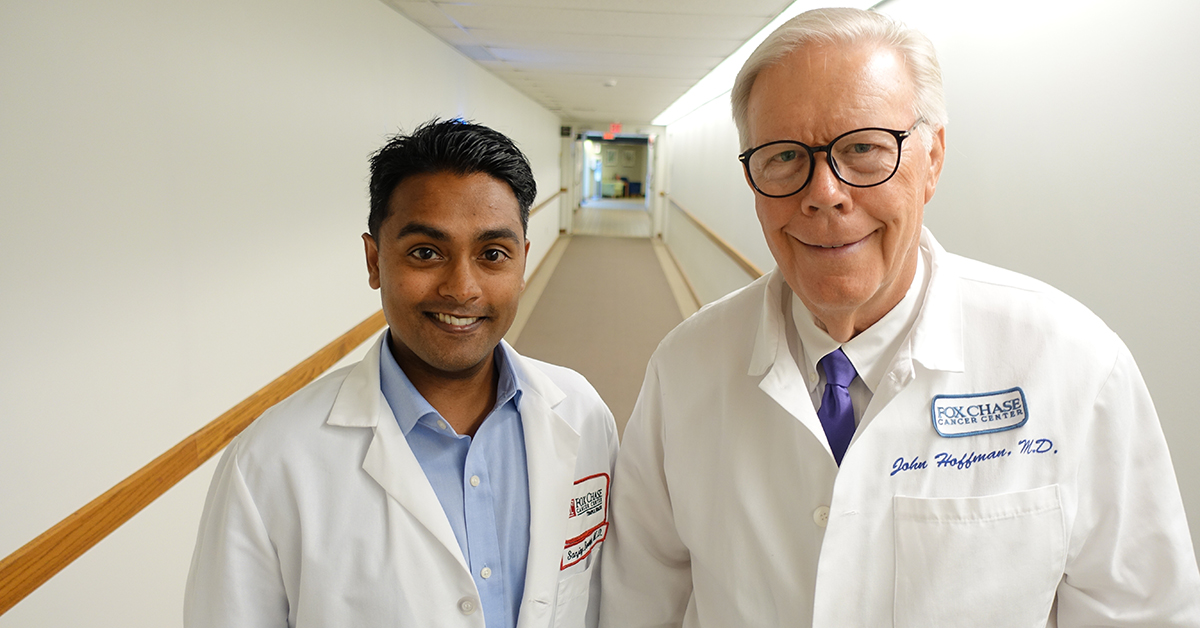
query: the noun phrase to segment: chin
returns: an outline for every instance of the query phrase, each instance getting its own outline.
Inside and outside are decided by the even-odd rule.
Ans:
[[[865,305],[874,296],[873,292],[861,286],[842,286],[832,279],[809,284],[810,290],[798,293],[801,299],[824,312],[848,312],[853,311]]]
[[[489,347],[485,350],[481,349],[477,351],[431,356],[427,363],[434,368],[447,374],[465,373],[473,370],[492,355],[493,348]]]

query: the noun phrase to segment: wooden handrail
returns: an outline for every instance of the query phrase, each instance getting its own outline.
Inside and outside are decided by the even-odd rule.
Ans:
[[[674,198],[667,196],[668,201],[695,225],[725,253],[735,261],[738,265],[755,279],[764,275],[763,271],[709,227],[690,212],[684,209]]]
[[[703,304],[693,284],[670,248],[662,238],[661,233],[655,238],[662,244],[663,248],[670,259],[688,291],[689,294],[697,308],[703,305]]]
[[[531,217],[540,210],[546,206],[552,201],[562,194],[567,192],[567,188],[560,188],[557,192],[530,210],[529,215]]]
[[[265,411],[315,379],[384,326],[384,314],[380,310],[199,430],[115,486],[16,551],[0,562],[0,616],[6,612],[89,549],[222,449],[239,433]]]

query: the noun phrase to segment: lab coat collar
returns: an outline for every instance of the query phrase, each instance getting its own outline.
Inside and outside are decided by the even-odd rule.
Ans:
[[[530,543],[525,591],[520,614],[522,625],[531,625],[524,621],[550,611],[557,588],[558,571],[566,533],[566,510],[570,499],[580,434],[553,410],[567,395],[540,370],[502,341],[501,347],[523,389],[518,401],[525,441],[530,489]],[[342,384],[327,420],[331,426],[374,428],[374,435],[363,461],[363,469],[394,499],[425,527],[455,558],[464,570],[469,570],[456,538],[437,497],[385,401],[379,383],[379,354],[386,329],[361,362],[353,367]]]
[[[378,424],[381,405],[386,406],[380,386],[379,362],[381,349],[390,330],[385,328],[361,362],[353,366],[343,381],[326,422],[330,425],[348,427],[374,427]]]
[[[761,307],[759,328],[750,362],[749,375],[753,377],[763,376],[759,383],[759,388],[778,403],[788,413],[816,435],[819,441],[825,444],[830,464],[836,464],[808,393],[804,379],[789,349],[784,324],[790,324],[790,315],[785,315],[784,298],[790,304],[790,289],[785,286],[780,270],[776,268],[759,280],[765,282],[764,299]]]
[[[774,363],[779,352],[779,344],[787,341],[784,334],[782,305],[784,296],[790,294],[790,289],[786,288],[781,271],[776,267],[748,287],[751,291],[756,284],[765,284],[762,305],[760,309],[760,320],[747,375],[754,376],[763,376]]]
[[[925,298],[910,333],[909,351],[912,359],[930,370],[953,372],[963,372],[964,366],[961,278],[955,266],[957,258],[947,253],[927,228],[922,227],[920,244],[930,262],[930,277]]]
[[[901,345],[862,419],[864,425],[891,399],[914,379],[915,373],[913,363],[918,362],[929,369],[962,372],[963,366],[961,295],[958,275],[953,266],[956,258],[947,254],[923,227],[920,244],[930,264],[930,276],[924,299],[908,337]],[[830,451],[804,379],[788,346],[784,325],[791,324],[790,316],[785,315],[784,299],[791,300],[791,291],[787,287],[778,268],[759,280],[765,282],[759,325],[747,375],[762,376],[758,387],[814,434]],[[835,464],[832,452],[828,462]],[[859,428],[854,438],[863,432]]]
[[[500,346],[503,351],[508,362],[512,367],[513,375],[519,382],[517,386],[518,390],[532,389],[544,398],[551,408],[563,400],[566,395],[540,370],[528,363],[527,359],[518,354],[506,341],[501,340]]]

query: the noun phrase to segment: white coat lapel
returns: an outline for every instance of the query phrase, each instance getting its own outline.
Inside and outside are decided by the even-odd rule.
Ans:
[[[748,376],[765,375],[759,383],[759,388],[808,429],[828,448],[827,438],[817,416],[800,370],[790,352],[784,327],[785,319],[783,308],[785,298],[791,303],[780,270],[776,269],[767,275],[759,328],[757,333]]]
[[[921,247],[928,253],[931,267],[930,281],[926,291],[926,297],[911,334],[911,357],[930,370],[953,372],[963,372],[965,368],[965,359],[962,297],[959,272],[955,265],[958,259],[945,251],[928,230],[922,227]]]
[[[457,540],[434,491],[411,449],[380,389],[379,365],[382,336],[361,362],[353,368],[342,385],[331,409],[327,424],[336,426],[369,428],[373,429],[373,437],[365,456],[362,467],[379,485],[437,539],[455,558],[464,570],[469,571]]]
[[[530,510],[530,540],[525,587],[519,618],[519,627],[547,625],[557,588],[561,559],[564,548],[567,518],[574,478],[580,435],[552,410],[566,395],[533,365],[527,363],[505,345],[513,364],[520,364],[518,376],[523,379],[524,389],[519,405],[524,432],[529,482]]]
[[[771,369],[759,383],[759,388],[808,429],[829,449],[826,437],[799,369],[787,348],[787,342],[780,342],[779,346],[781,351]]]

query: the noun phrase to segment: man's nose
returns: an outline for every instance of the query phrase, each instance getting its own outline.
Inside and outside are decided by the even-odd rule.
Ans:
[[[466,303],[482,295],[478,274],[478,269],[467,259],[460,259],[447,266],[446,272],[439,287],[440,296],[453,300],[459,303]]]
[[[812,178],[803,193],[806,211],[814,212],[824,209],[830,209],[841,210],[845,208],[847,199],[847,185],[837,178],[826,154],[817,154],[814,160]]]

